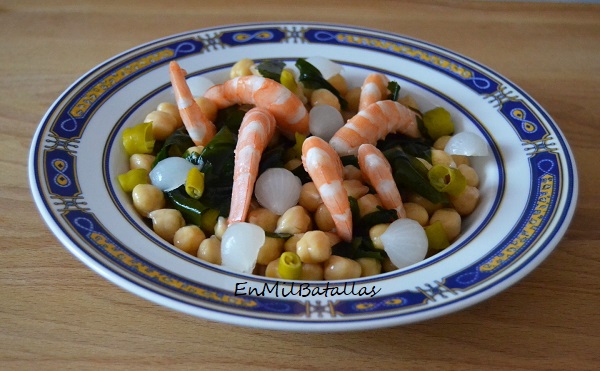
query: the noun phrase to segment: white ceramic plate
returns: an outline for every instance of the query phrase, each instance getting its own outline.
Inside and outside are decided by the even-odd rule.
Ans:
[[[556,124],[534,100],[504,77],[470,59],[434,45],[395,34],[338,25],[273,23],[239,25],[199,30],[157,40],[125,52],[97,66],[69,87],[44,115],[33,141],[30,156],[30,180],[35,200],[45,221],[67,249],[100,275],[134,293],[159,304],[200,317],[245,326],[284,330],[337,331],[377,328],[410,323],[446,314],[473,305],[507,288],[535,268],[556,246],[572,218],[577,196],[577,174],[571,151]],[[486,139],[491,150],[490,156],[472,161],[481,178],[481,201],[475,213],[465,220],[461,237],[444,252],[405,269],[355,281],[313,282],[295,286],[269,279],[232,273],[180,252],[156,236],[133,210],[128,196],[121,191],[115,176],[127,170],[127,160],[119,140],[123,129],[138,123],[162,101],[173,101],[168,74],[168,62],[176,59],[188,73],[225,81],[230,67],[241,58],[290,60],[321,55],[343,65],[346,78],[357,87],[368,72],[381,71],[400,83],[403,92],[415,96],[424,111],[439,105],[450,111],[459,131],[472,131]]]

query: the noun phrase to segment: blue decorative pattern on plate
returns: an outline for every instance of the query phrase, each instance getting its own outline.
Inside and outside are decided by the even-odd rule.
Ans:
[[[34,138],[30,155],[30,182],[37,205],[46,222],[68,250],[101,275],[129,291],[171,308],[209,319],[247,326],[301,331],[340,331],[400,325],[438,316],[475,304],[510,286],[532,270],[555,248],[572,218],[577,196],[577,176],[572,154],[558,127],[540,106],[510,81],[476,62],[434,45],[390,33],[338,25],[273,23],[236,25],[195,31],[161,39],[127,51],[94,68],[65,91],[44,116]],[[425,109],[442,105],[450,111],[459,131],[474,131],[486,139],[492,154],[472,161],[481,179],[481,200],[477,210],[464,221],[462,235],[448,249],[416,265],[377,276],[348,281],[295,283],[233,273],[180,252],[154,234],[135,212],[126,194],[116,185],[116,176],[126,170],[127,160],[119,140],[122,130],[139,122],[158,102],[173,101],[168,76],[168,62],[176,59],[191,75],[204,75],[216,81],[224,81],[232,64],[243,58],[292,60],[319,55],[343,64],[345,77],[355,84],[372,71],[383,72],[395,80]]]

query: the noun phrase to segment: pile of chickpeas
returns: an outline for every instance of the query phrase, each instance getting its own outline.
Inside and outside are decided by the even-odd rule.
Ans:
[[[381,262],[374,258],[360,258],[355,260],[340,256],[332,255],[332,247],[342,240],[334,232],[334,224],[331,215],[323,203],[314,183],[308,182],[302,186],[299,202],[281,215],[277,215],[253,201],[246,221],[258,225],[267,232],[291,234],[288,239],[267,236],[264,245],[260,248],[254,274],[274,278],[280,278],[278,270],[279,258],[283,252],[294,252],[302,262],[301,280],[328,280],[349,279],[375,275],[397,269],[388,258]],[[199,226],[187,224],[179,210],[167,208],[164,193],[152,184],[138,184],[132,191],[133,204],[138,213],[151,221],[154,232],[180,250],[213,264],[221,264],[221,239],[227,228],[226,217],[219,217],[213,231],[203,231]],[[450,136],[438,138],[433,147],[431,163],[419,158],[428,169],[437,164],[443,164],[457,168],[466,177],[467,187],[459,196],[450,196],[451,207],[434,204],[418,194],[411,194],[403,201],[407,216],[425,227],[437,221],[441,222],[449,241],[454,241],[461,231],[462,219],[474,210],[479,200],[479,177],[470,164],[468,157],[449,155],[443,150]],[[343,184],[349,195],[357,200],[361,216],[377,210],[382,205],[377,195],[370,192],[358,168],[349,164],[343,168],[344,179]],[[183,125],[176,104],[165,102],[158,105],[156,110],[147,115],[145,122],[152,122],[152,128],[155,139],[163,140]],[[348,109],[342,112],[344,117],[352,117],[357,111],[360,87],[349,89],[344,78],[339,74],[328,80],[348,102]],[[338,99],[326,89],[308,91],[299,85],[297,93],[309,107],[327,103],[341,111]],[[146,154],[135,154],[130,157],[130,169],[143,168],[150,172],[155,156]],[[253,61],[245,59],[235,64],[230,71],[230,77],[256,74]],[[369,234],[375,248],[383,250],[380,238],[390,224],[381,224],[371,227]],[[215,120],[217,112],[215,105],[202,96],[195,100],[209,119]],[[295,159],[284,165],[289,171],[302,165],[300,159]],[[417,108],[414,100],[409,96],[399,100],[403,104]],[[203,147],[199,146],[188,149],[200,153]]]

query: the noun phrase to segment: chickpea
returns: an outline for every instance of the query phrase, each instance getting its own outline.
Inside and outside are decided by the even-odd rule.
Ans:
[[[361,89],[360,87],[354,87],[356,88],[349,89],[347,93],[346,93],[344,97],[347,102],[347,110],[353,113],[357,112],[358,110],[359,103],[360,99]]]
[[[475,208],[479,202],[480,194],[479,190],[475,187],[471,186],[467,186],[463,192],[456,196],[449,196],[450,200],[456,211],[462,216],[466,216],[472,213]]]
[[[218,111],[217,105],[211,100],[202,96],[194,99],[207,119],[211,121],[211,122],[216,120]]]
[[[230,78],[233,78],[232,79],[236,77],[252,75],[252,71],[251,73],[250,67],[254,65],[254,61],[250,59],[246,58],[240,60],[233,65],[230,71]]]
[[[135,209],[144,217],[148,217],[148,214],[153,211],[164,208],[166,201],[163,192],[156,187],[150,184],[137,184],[132,191],[132,198]]]
[[[345,165],[343,169],[343,179],[348,180],[357,180],[362,182],[363,178],[362,173],[360,169],[353,165]]]
[[[252,64],[249,69],[252,75],[257,76],[263,77],[261,76],[263,76],[258,69],[258,65],[256,64]]]
[[[302,263],[302,271],[300,279],[303,280],[310,280],[319,281],[324,279],[324,273],[322,264],[308,263]]]
[[[204,232],[196,225],[189,225],[181,228],[176,231],[173,238],[173,242],[174,246],[178,248],[187,253],[197,256],[197,252],[200,244],[206,237]]]
[[[297,205],[287,210],[283,215],[279,217],[277,224],[276,233],[289,233],[294,234],[299,233],[303,233],[309,230],[312,222],[310,217],[307,211],[301,206]]]
[[[324,280],[337,280],[357,278],[361,277],[361,265],[357,262],[351,259],[335,255],[331,255],[329,259],[324,263]]]
[[[326,89],[322,88],[323,89],[317,89],[313,91],[310,98],[310,102],[313,107],[320,105],[327,105],[331,106],[335,108],[339,111],[341,110],[340,104],[338,98],[330,91]]]
[[[449,154],[442,150],[433,149],[431,150],[432,164],[434,166],[439,164],[448,166],[452,167],[456,167],[456,165],[453,159]]]
[[[177,127],[180,127],[182,124],[182,120],[180,115],[179,110],[176,104],[169,102],[161,102],[157,107],[157,111],[159,111],[164,112],[169,114],[175,118],[177,123]]]
[[[468,156],[460,155],[451,155],[452,158],[457,167],[458,167],[461,165],[470,165],[470,161]]]
[[[382,268],[382,264],[377,259],[364,257],[365,258],[360,258],[356,260],[361,266],[361,277],[373,276],[381,273]]]
[[[314,214],[314,218],[317,228],[323,231],[329,231],[334,230],[335,226],[333,218],[331,214],[325,205],[322,202],[317,209]]]
[[[326,260],[331,256],[332,250],[332,246],[329,238],[325,232],[317,230],[306,232],[303,236],[297,243],[297,248],[296,252],[303,263],[320,263]]]
[[[347,92],[348,90],[347,82],[345,79],[342,75],[338,73],[338,74],[334,75],[327,80],[343,97]]]
[[[313,91],[312,89],[306,88],[302,82],[298,82],[298,85],[302,87],[302,95],[307,99],[306,103],[308,103],[310,101]]]
[[[375,248],[383,250],[385,248],[384,247],[381,241],[381,235],[386,231],[389,226],[389,224],[378,224],[370,228],[369,232],[369,236]]]
[[[302,161],[299,159],[295,158],[290,160],[284,164],[284,168],[291,171],[299,167],[300,166],[302,166]]]
[[[156,140],[164,140],[172,134],[179,126],[177,120],[169,113],[162,111],[153,111],[148,114],[144,120],[144,122],[152,122],[152,129],[153,135]]]
[[[357,200],[358,205],[360,212],[361,217],[372,212],[378,211],[378,206],[381,206],[381,202],[377,196],[373,194],[367,194]]]
[[[431,224],[436,221],[440,221],[445,230],[449,240],[450,241],[454,240],[460,233],[461,227],[461,217],[457,211],[453,209],[449,208],[444,208],[434,212],[430,219],[429,223]]]
[[[203,240],[200,244],[197,253],[197,257],[201,259],[210,263],[217,264],[221,265],[221,242],[215,235]]]
[[[286,240],[284,244],[284,251],[296,253],[297,249],[297,242],[301,239],[304,234],[305,233],[297,233],[299,234],[295,234]]]
[[[348,196],[357,199],[365,195],[369,192],[369,187],[365,185],[359,180],[344,180],[342,184],[345,189],[347,190]]]
[[[277,259],[270,262],[267,266],[265,270],[265,277],[281,279],[281,276],[278,269],[279,265],[279,258],[277,258]]]
[[[465,176],[467,185],[470,186],[474,187],[478,187],[479,185],[479,177],[476,171],[470,166],[466,164],[459,164],[458,167],[459,171]]]
[[[284,240],[280,238],[266,237],[265,242],[259,250],[257,259],[257,263],[260,264],[266,265],[280,256],[282,252],[284,244]]]
[[[265,276],[266,269],[267,267],[266,265],[256,264],[254,269],[253,272],[254,275],[263,276]]]
[[[442,208],[444,206],[441,204],[435,204],[424,197],[418,194],[414,193],[414,194],[409,195],[408,200],[410,202],[415,203],[424,207],[429,215],[430,215],[437,210]]]
[[[398,269],[391,261],[389,258],[385,258],[382,263],[382,271],[384,272],[388,272],[393,271]]]
[[[185,226],[185,221],[181,213],[175,209],[158,209],[150,212],[148,216],[152,219],[153,227],[154,232],[167,241],[171,243],[173,242],[174,236],[177,230]]]
[[[277,221],[279,216],[268,209],[259,207],[248,212],[248,222],[259,226],[267,232],[274,232],[277,226]]]
[[[152,168],[152,165],[155,159],[155,156],[148,154],[134,154],[129,158],[129,163],[130,169],[137,169],[141,168],[146,170],[150,172]]]
[[[314,183],[312,182],[308,182],[303,184],[301,189],[300,196],[298,203],[300,205],[310,212],[315,212],[319,206],[322,202],[321,197]]]
[[[400,98],[399,97],[397,101],[403,105],[410,108],[417,109],[418,111],[418,105],[414,97],[410,95],[406,95],[406,96]]]
[[[421,226],[427,225],[429,219],[429,215],[426,209],[422,205],[412,202],[404,203],[404,208],[406,212],[406,217],[413,220],[417,221]]]
[[[446,136],[442,136],[440,137],[434,142],[433,147],[435,149],[443,151],[451,137],[452,136],[447,135]]]
[[[221,240],[228,226],[227,220],[224,216],[220,216],[217,218],[217,222],[214,228],[214,235]]]

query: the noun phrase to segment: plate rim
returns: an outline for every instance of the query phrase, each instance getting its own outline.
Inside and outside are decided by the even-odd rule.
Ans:
[[[61,93],[45,113],[34,134],[29,159],[29,178],[34,200],[45,222],[63,245],[75,256],[87,266],[111,282],[128,291],[165,307],[165,300],[173,302],[167,307],[197,316],[197,311],[209,312],[199,316],[208,319],[242,326],[259,327],[277,330],[312,331],[340,331],[370,329],[416,322],[436,317],[460,310],[486,300],[509,287],[531,272],[552,253],[568,229],[577,205],[579,185],[575,160],[572,151],[559,127],[542,106],[516,84],[494,70],[463,55],[434,44],[404,35],[375,29],[338,24],[315,22],[258,22],[224,25],[187,31],[153,40],[126,50],[104,61],[86,72]],[[281,321],[268,318],[247,317],[225,312],[213,312],[209,309],[196,306],[187,307],[185,303],[161,295],[141,285],[131,282],[108,267],[95,261],[92,257],[84,253],[81,249],[59,225],[52,225],[50,221],[54,217],[46,206],[41,207],[46,201],[39,193],[38,175],[35,166],[37,159],[36,149],[47,120],[64,99],[83,82],[112,63],[137,51],[168,40],[175,40],[188,35],[210,32],[216,30],[230,30],[236,28],[252,28],[270,26],[289,26],[298,25],[320,26],[349,31],[366,31],[374,34],[413,41],[445,52],[453,56],[459,57],[507,82],[532,104],[544,117],[545,123],[550,124],[556,133],[562,149],[572,165],[569,169],[572,174],[569,179],[572,185],[571,201],[562,213],[560,225],[554,229],[551,238],[543,242],[544,247],[538,247],[535,254],[528,259],[528,263],[519,265],[519,269],[511,269],[498,284],[487,286],[480,291],[489,293],[482,296],[479,291],[466,296],[458,303],[454,301],[444,304],[444,310],[440,310],[440,305],[432,311],[425,311],[409,321],[392,321],[398,318],[397,314],[383,319],[379,317],[368,319],[356,319],[351,326],[345,326],[350,322],[313,322],[285,320]],[[280,326],[284,321],[287,327]],[[223,320],[224,315],[230,320]]]

